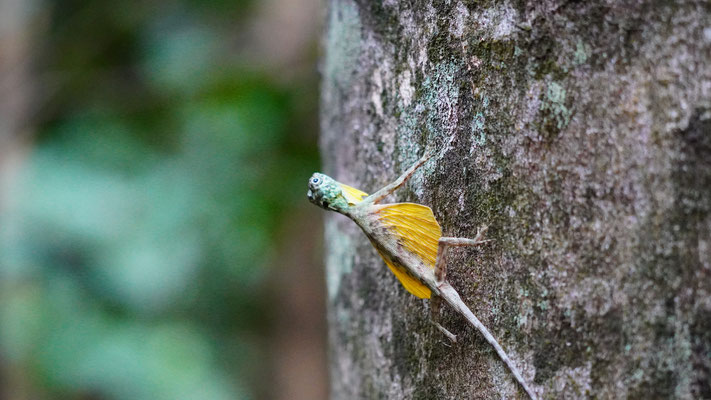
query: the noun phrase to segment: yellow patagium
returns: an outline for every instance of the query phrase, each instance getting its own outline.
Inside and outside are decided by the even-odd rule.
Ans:
[[[406,183],[418,167],[424,164],[431,157],[429,152],[397,179],[371,195],[339,182],[321,173],[315,173],[309,180],[307,196],[311,202],[325,209],[335,211],[345,215],[359,225],[385,262],[407,291],[420,298],[432,299],[431,309],[435,318],[441,300],[445,301],[469,321],[485,338],[491,344],[530,398],[535,399],[535,394],[527,384],[499,343],[462,300],[456,291],[446,279],[446,252],[449,247],[474,246],[487,242],[481,239],[485,228],[478,233],[475,239],[444,237],[431,209],[427,206],[411,203],[379,204],[384,198]],[[452,341],[456,341],[456,336],[443,327],[438,323],[433,321],[436,327]]]

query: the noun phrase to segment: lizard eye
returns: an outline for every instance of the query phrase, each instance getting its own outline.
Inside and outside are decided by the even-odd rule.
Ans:
[[[312,183],[315,184],[316,184],[320,183],[321,179],[317,177],[313,177],[315,178],[312,178]]]

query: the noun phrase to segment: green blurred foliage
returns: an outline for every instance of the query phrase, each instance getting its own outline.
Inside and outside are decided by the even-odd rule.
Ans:
[[[310,75],[285,83],[240,60],[238,37],[254,6],[249,1],[172,1],[121,3],[63,0],[48,4],[51,23],[44,37],[39,75],[48,96],[37,116],[38,140],[15,181],[0,227],[0,361],[13,377],[21,370],[32,398],[183,399],[253,399],[253,382],[265,379],[259,366],[265,350],[260,337],[268,328],[271,303],[264,295],[264,279],[275,244],[275,233],[289,216],[292,205],[304,199],[303,181],[318,164],[313,135],[303,133],[314,128],[316,102],[315,77]]]

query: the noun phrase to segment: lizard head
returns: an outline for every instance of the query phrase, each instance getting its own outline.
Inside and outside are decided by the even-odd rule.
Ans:
[[[309,180],[307,196],[310,201],[314,204],[328,210],[333,210],[343,212],[348,206],[348,202],[345,197],[340,184],[329,176],[319,173],[314,173]]]
[[[364,200],[369,194],[339,182],[326,175],[319,173],[314,173],[309,180],[307,196],[311,202],[325,209],[345,213],[348,208],[357,204]]]

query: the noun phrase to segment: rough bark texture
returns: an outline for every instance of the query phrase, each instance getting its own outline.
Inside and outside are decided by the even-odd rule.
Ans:
[[[631,1],[620,4],[564,1],[402,1],[330,0],[322,66],[322,149],[326,174],[372,193],[418,159],[427,143],[448,148],[442,158],[425,166],[397,196],[397,201],[414,201],[431,206],[446,235],[473,237],[479,224],[488,224],[495,243],[478,251],[461,251],[450,261],[449,280],[507,350],[542,398],[711,398],[711,23],[710,2]],[[443,325],[459,335],[460,343],[451,346],[428,322],[429,303],[405,293],[357,227],[345,218],[331,213],[326,219],[328,306],[332,399],[366,398],[425,399],[524,398],[504,365],[480,335],[449,309],[443,309]]]

